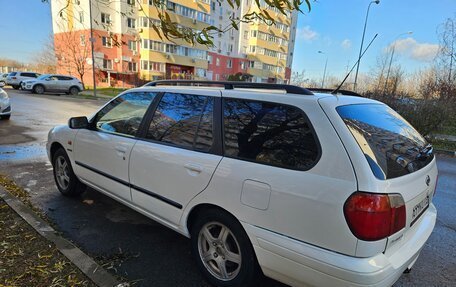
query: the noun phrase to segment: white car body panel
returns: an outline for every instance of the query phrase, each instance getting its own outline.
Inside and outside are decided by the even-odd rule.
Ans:
[[[11,106],[10,99],[7,94],[4,90],[0,88],[0,116],[7,116],[11,114]]]
[[[131,151],[137,140],[132,138],[116,135],[100,131],[81,129],[78,133],[74,141],[74,155],[75,165],[73,168],[76,174],[83,180],[99,188],[112,193],[125,200],[131,201],[131,193],[129,185],[129,164]],[[112,179],[113,177],[119,180]],[[106,175],[99,175],[103,173]]]
[[[268,92],[221,90],[222,97],[241,98],[282,103],[298,107],[304,111],[312,124],[321,147],[321,156],[316,165],[306,171],[293,170],[239,160],[208,153],[197,152],[149,141],[92,130],[73,130],[63,126],[54,128],[49,134],[48,151],[50,155],[52,143],[59,143],[66,149],[76,174],[83,182],[122,203],[186,236],[190,236],[187,224],[189,215],[194,208],[202,204],[215,205],[233,214],[242,224],[253,246],[261,268],[266,275],[293,286],[315,285],[326,286],[391,286],[405,270],[413,265],[435,225],[436,211],[432,203],[424,213],[411,225],[413,207],[427,195],[432,198],[436,183],[437,171],[435,159],[424,168],[413,173],[393,179],[381,180],[375,178],[358,144],[336,111],[337,106],[358,103],[377,103],[371,100],[355,97],[324,95],[308,96]],[[400,193],[405,201],[407,214],[406,227],[390,237],[375,241],[365,241],[357,239],[350,230],[344,216],[343,206],[349,196],[356,191],[387,193]],[[127,91],[177,92],[220,97],[220,90],[212,88],[178,87],[144,87]],[[76,161],[83,163],[108,175],[104,176],[80,165]],[[181,209],[166,202],[163,198],[179,204]],[[427,175],[432,179],[428,186],[425,181]]]

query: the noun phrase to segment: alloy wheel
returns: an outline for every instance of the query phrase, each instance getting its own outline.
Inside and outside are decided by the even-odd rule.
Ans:
[[[205,268],[215,277],[220,280],[225,281],[231,280],[237,276],[241,268],[242,259],[240,247],[238,241],[230,229],[223,224],[218,222],[209,222],[202,227],[199,233],[198,240],[198,249],[200,258]]]
[[[63,156],[58,156],[56,160],[55,169],[56,176],[57,182],[60,187],[61,188],[65,190],[68,189],[70,182],[69,172],[69,168],[68,164],[66,160]]]

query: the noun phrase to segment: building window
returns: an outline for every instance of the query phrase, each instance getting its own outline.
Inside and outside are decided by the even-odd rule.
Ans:
[[[101,13],[101,23],[106,24],[110,24],[111,22],[111,18],[110,14],[105,13]]]
[[[135,4],[135,0],[127,0],[127,4],[130,5],[134,5]]]
[[[127,27],[132,28],[136,28],[136,20],[132,18],[127,18]]]
[[[128,70],[132,72],[136,72],[137,70],[137,63],[133,62],[128,62]]]
[[[196,74],[197,76],[202,78],[207,76],[206,70],[201,68],[196,68]]]
[[[248,40],[249,36],[249,32],[248,31],[244,31],[244,39],[247,40]]]
[[[84,12],[82,11],[80,12],[79,13],[79,21],[80,23],[84,23]]]
[[[228,46],[228,50],[229,52],[233,52],[233,44],[229,44]]]
[[[81,46],[85,46],[86,44],[86,42],[85,35],[80,35],[80,44]]]
[[[246,64],[245,63],[247,62],[241,61],[240,64],[242,70],[245,70],[246,68]]]
[[[112,70],[112,60],[107,59],[103,59],[103,69]]]
[[[215,80],[218,81],[220,80],[220,75],[218,74],[215,75]]]
[[[105,47],[110,47],[108,48],[112,47],[112,39],[109,37],[107,37],[103,36],[102,39],[102,45]]]
[[[227,61],[226,67],[228,68],[232,68],[232,61],[233,60],[229,59]]]
[[[216,66],[220,66],[220,59],[218,58],[216,58]]]
[[[143,39],[142,42],[143,43],[142,48],[145,49],[149,49],[149,39]]]
[[[137,49],[136,45],[136,41],[129,40],[128,42],[128,46],[131,51],[136,51]]]
[[[154,62],[145,60],[141,60],[141,69],[144,70],[160,72],[164,72],[165,70],[165,64],[163,63]]]
[[[211,64],[212,64],[213,60],[213,57],[210,55],[208,55],[208,63]]]

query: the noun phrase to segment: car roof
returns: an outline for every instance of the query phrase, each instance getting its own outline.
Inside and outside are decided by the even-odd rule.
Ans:
[[[285,104],[289,103],[291,104],[304,101],[307,102],[317,102],[322,99],[330,101],[332,106],[337,106],[341,105],[365,103],[379,103],[377,101],[365,98],[351,91],[345,91],[341,90],[334,94],[332,89],[306,89],[289,85],[282,85],[266,84],[225,82],[209,81],[181,81],[162,81],[152,82],[141,87],[130,89],[120,94],[122,94],[134,91],[137,92],[171,92],[187,94],[204,95],[221,97],[223,92],[223,97],[238,98],[242,98],[254,100],[265,101],[281,102]],[[201,83],[208,84],[205,86],[194,86],[193,83],[197,84]],[[299,93],[289,93],[284,90],[285,89],[298,92]],[[222,85],[217,87],[212,85]],[[235,87],[239,84],[240,88]],[[154,85],[156,83],[161,85]],[[177,83],[180,85],[175,85]]]

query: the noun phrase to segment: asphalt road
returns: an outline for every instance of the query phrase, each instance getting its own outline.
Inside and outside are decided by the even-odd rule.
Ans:
[[[46,214],[57,230],[91,256],[102,261],[106,269],[131,281],[136,282],[136,286],[207,286],[197,269],[190,253],[190,241],[184,237],[95,191],[90,189],[79,198],[73,199],[61,196],[55,186],[52,174],[52,168],[45,155],[45,145],[47,133],[52,126],[64,123],[72,116],[89,115],[105,102],[101,101],[85,100],[54,95],[42,96],[7,89],[12,101],[12,116],[10,121],[0,121],[0,173],[11,176],[30,193],[32,203]],[[456,158],[438,156],[439,178],[437,194],[434,202],[438,210],[438,219],[435,229],[410,274],[404,274],[394,286],[456,286],[456,218],[454,214],[456,207]],[[261,286],[284,286],[272,280],[265,279]]]

